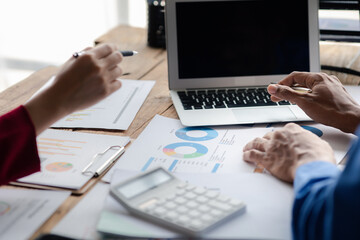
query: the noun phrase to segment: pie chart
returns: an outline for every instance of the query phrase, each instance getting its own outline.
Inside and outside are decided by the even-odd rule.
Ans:
[[[175,134],[178,138],[188,141],[205,141],[213,139],[217,137],[218,136],[218,132],[211,128],[205,127],[184,127],[186,128],[182,128],[176,131]]]
[[[179,142],[181,143],[176,143],[170,144],[164,147],[163,150],[164,153],[169,156],[179,158],[195,158],[200,157],[206,154],[208,151],[207,147],[197,143],[183,142]]]

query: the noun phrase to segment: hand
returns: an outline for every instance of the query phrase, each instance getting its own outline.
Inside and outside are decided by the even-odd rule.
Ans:
[[[345,132],[354,133],[360,121],[360,106],[347,92],[339,80],[334,76],[330,76],[324,73],[316,73],[294,72],[276,84],[268,85],[268,91],[271,95],[271,99],[274,101],[287,100],[298,105],[305,113],[315,121],[327,125],[335,127]],[[289,87],[296,85],[308,88],[312,90],[311,92],[297,92]]]
[[[272,174],[276,177],[284,181],[293,182],[297,168],[303,164],[314,161],[325,161],[335,163],[333,151],[329,144],[321,139],[317,136],[309,131],[304,129],[293,123],[289,123],[283,128],[277,131],[268,133],[262,138],[257,138],[247,144],[243,150],[243,157],[244,161],[251,162],[257,164],[261,164]]]
[[[114,45],[104,44],[93,48],[84,49],[84,53],[77,58],[72,57],[66,62],[58,73],[52,85],[47,89],[29,101],[25,105],[34,123],[37,134],[48,128],[51,124],[63,117],[75,111],[83,109],[91,106],[117,90],[121,87],[121,82],[116,79],[122,74],[122,70],[118,65],[122,60],[122,55]]]

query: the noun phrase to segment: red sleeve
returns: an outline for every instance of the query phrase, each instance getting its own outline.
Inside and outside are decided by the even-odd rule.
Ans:
[[[38,171],[40,171],[40,161],[37,150],[35,129],[31,119],[27,111],[24,106],[21,106],[0,117],[0,185],[2,185]]]

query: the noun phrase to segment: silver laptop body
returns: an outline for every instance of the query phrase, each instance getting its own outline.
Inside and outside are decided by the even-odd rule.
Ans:
[[[202,95],[201,99],[206,99],[209,93],[227,92],[246,93],[251,92],[253,88],[265,88],[271,83],[279,81],[293,71],[305,71],[316,72],[320,71],[319,50],[318,5],[316,0],[176,0],[167,0],[165,14],[167,41],[169,84],[171,97],[182,124],[190,126],[245,124],[298,121],[307,121],[311,120],[297,105],[242,106],[230,107],[228,99],[224,101],[224,106],[208,106],[204,103],[186,106],[181,102],[182,95],[188,100],[193,96]],[[238,101],[230,97],[230,103]]]

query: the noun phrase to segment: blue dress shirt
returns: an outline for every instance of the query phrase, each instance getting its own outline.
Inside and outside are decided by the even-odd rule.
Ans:
[[[355,140],[350,148],[348,156],[347,165],[342,173],[334,164],[320,161],[313,162],[300,166],[297,170],[294,182],[295,198],[293,209],[293,218],[292,222],[293,234],[293,239],[298,240],[309,239],[320,240],[324,239],[329,240],[342,239],[347,240],[356,239],[360,240],[360,141]],[[358,129],[356,136],[360,137],[360,129]]]

